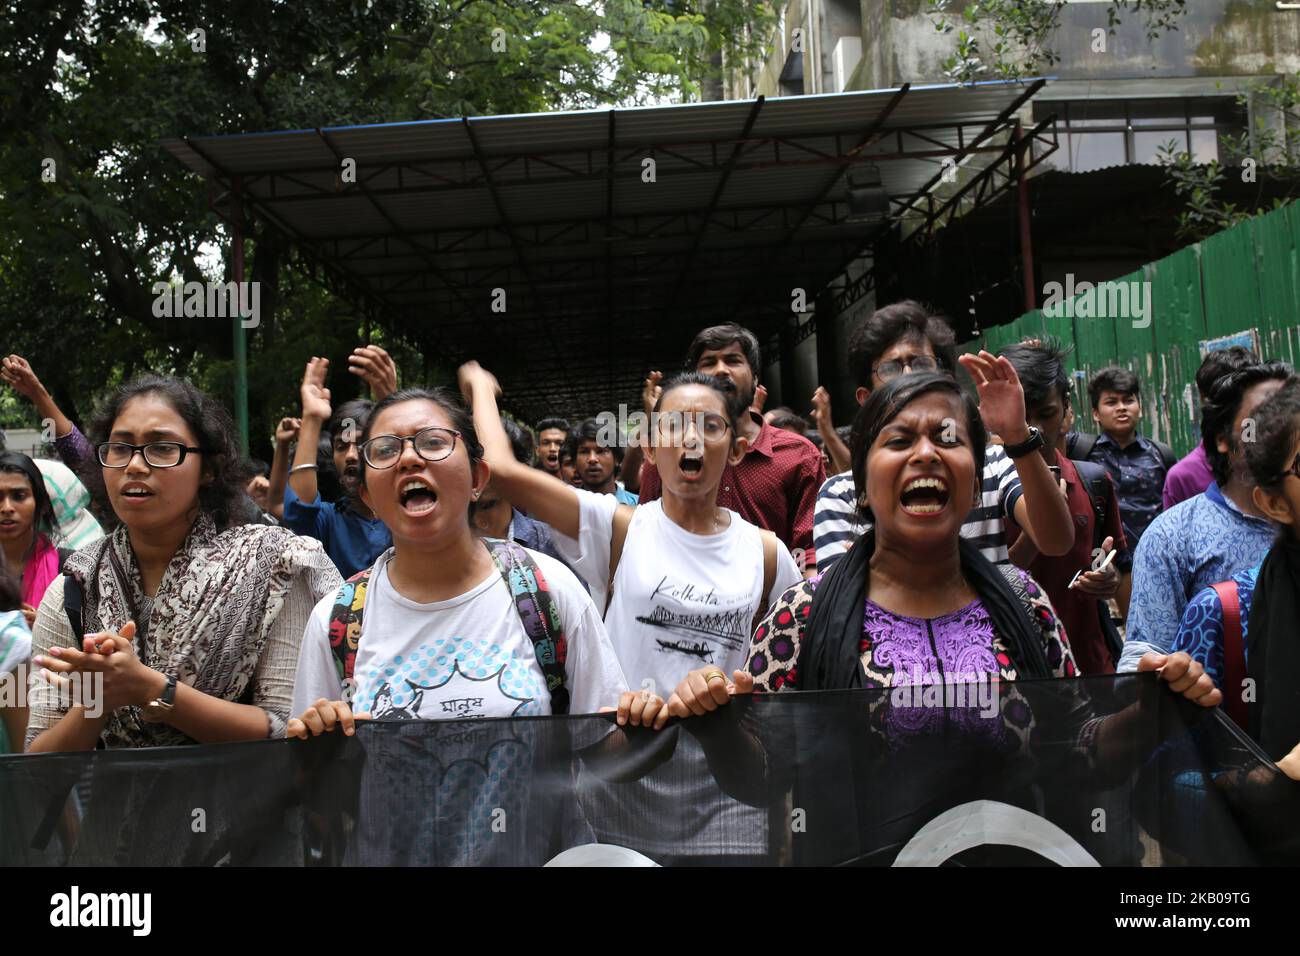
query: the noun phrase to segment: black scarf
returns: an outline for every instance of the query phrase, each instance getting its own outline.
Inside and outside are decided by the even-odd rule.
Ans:
[[[1248,675],[1255,681],[1255,700],[1249,711],[1249,732],[1273,761],[1281,759],[1300,742],[1300,619],[1300,543],[1289,532],[1267,554],[1260,569],[1250,613],[1247,640]],[[1224,689],[1238,694],[1241,689]]]
[[[813,597],[800,654],[799,689],[854,689],[864,687],[865,678],[859,654],[869,576],[869,562],[875,548],[874,529],[868,529],[820,581]],[[1001,571],[984,557],[975,545],[964,538],[958,540],[962,575],[971,584],[989,615],[994,631],[1005,642],[1019,678],[1051,678],[1039,629]]]

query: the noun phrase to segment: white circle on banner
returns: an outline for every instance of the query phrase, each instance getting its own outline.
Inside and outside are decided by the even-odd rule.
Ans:
[[[1060,866],[1099,867],[1099,862],[1071,836],[1051,821],[1021,808],[1000,801],[980,800],[954,807],[930,821],[909,840],[892,864],[896,867],[939,866],[957,854],[978,846],[991,845],[1015,846],[1033,852]]]
[[[597,843],[573,847],[558,854],[545,864],[546,867],[655,867],[660,866],[655,861],[634,850],[618,845]]]

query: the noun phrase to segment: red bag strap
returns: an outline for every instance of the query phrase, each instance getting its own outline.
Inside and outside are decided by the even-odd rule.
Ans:
[[[1246,676],[1246,668],[1238,587],[1235,581],[1229,580],[1212,585],[1221,603],[1223,614],[1223,658],[1224,664],[1222,692],[1224,696],[1223,707],[1235,723],[1245,731],[1248,727],[1248,708],[1243,694]]]

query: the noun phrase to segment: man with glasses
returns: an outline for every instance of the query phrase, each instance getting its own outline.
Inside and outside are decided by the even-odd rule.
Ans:
[[[737,438],[745,438],[748,447],[741,461],[724,469],[716,504],[732,510],[759,527],[773,532],[790,550],[801,570],[810,577],[816,565],[813,549],[813,509],[818,489],[826,477],[820,450],[804,436],[770,426],[753,408],[761,365],[758,340],[752,332],[734,323],[707,328],[698,333],[687,352],[686,368],[717,378],[743,411],[738,418]],[[653,464],[645,462],[640,475],[640,502],[649,502],[661,497],[661,479]],[[654,371],[646,381],[643,398],[648,418],[658,394],[660,373]],[[639,459],[642,450],[633,447],[627,457]]]
[[[318,538],[345,579],[374,563],[375,559],[392,545],[390,532],[359,496],[361,459],[357,444],[374,403],[360,399],[344,403],[336,411],[331,406],[329,389],[324,387],[329,359],[314,357],[308,362],[300,391],[302,410],[297,445],[285,493],[283,525],[296,533]],[[331,438],[334,465],[345,495],[336,502],[323,502],[318,490],[316,448],[323,428]]]
[[[992,383],[994,391],[981,395],[981,413],[990,432],[999,432],[991,423],[999,423],[1001,444],[990,444],[986,450],[981,503],[969,513],[961,529],[962,536],[973,540],[990,562],[1009,562],[1005,521],[1009,517],[1030,536],[1040,554],[1059,557],[1073,547],[1075,532],[1066,501],[1041,454],[1036,454],[1043,436],[1025,424],[1024,396],[1018,381],[1002,380]],[[938,372],[955,377],[958,363],[952,330],[944,317],[909,299],[876,310],[851,337],[847,364],[857,380],[856,399],[863,406],[873,389],[905,373]],[[814,531],[818,572],[823,572],[842,556],[867,526],[858,517],[857,497],[851,470],[832,476],[822,485],[816,501]],[[976,358],[972,367],[993,370]]]

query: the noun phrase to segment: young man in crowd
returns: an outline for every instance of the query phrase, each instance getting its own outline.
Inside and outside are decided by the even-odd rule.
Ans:
[[[476,528],[482,536],[515,542],[527,548],[546,554],[567,565],[554,546],[550,526],[527,515],[515,508],[509,500],[504,498],[489,477],[489,482],[473,506],[473,519]],[[531,435],[513,420],[501,415],[501,423],[509,439],[516,461],[530,465],[533,460],[533,444]]]
[[[1207,457],[1204,442],[1198,442],[1195,448],[1171,468],[1166,476],[1162,496],[1162,505],[1164,510],[1205,491],[1214,479]],[[1240,346],[1231,346],[1224,349],[1211,350],[1205,357],[1195,377],[1202,409],[1215,382],[1222,376],[1259,361],[1253,350]]]
[[[559,454],[559,469],[557,477],[566,484],[576,487],[584,487],[576,466],[576,436],[570,432],[566,437]]]
[[[1012,363],[1024,390],[1027,423],[1040,429],[1045,442],[1039,453],[1050,468],[1057,469],[1066,489],[1066,499],[1075,530],[1073,547],[1063,556],[1049,556],[1039,553],[1032,540],[1013,524],[1007,526],[1010,560],[1028,571],[1046,591],[1067,634],[1080,673],[1085,676],[1113,673],[1118,646],[1118,633],[1110,623],[1108,601],[1118,590],[1121,573],[1116,561],[1104,562],[1105,555],[1114,547],[1117,559],[1126,552],[1117,497],[1107,471],[1090,462],[1073,462],[1058,450],[1070,408],[1070,383],[1063,352],[1053,343],[1027,342],[1005,347],[998,352]]]
[[[1135,552],[1126,639],[1118,670],[1133,672],[1145,652],[1168,653],[1190,598],[1204,588],[1258,565],[1273,544],[1278,530],[1257,507],[1253,498],[1255,484],[1245,461],[1245,443],[1253,440],[1253,416],[1257,407],[1295,377],[1291,367],[1280,361],[1250,365],[1214,382],[1202,411],[1202,438],[1214,479],[1206,491],[1178,504],[1158,516],[1148,528]]]
[[[580,486],[595,493],[612,494],[623,504],[634,505],[638,504],[638,496],[618,486],[616,475],[623,458],[623,449],[616,445],[610,446],[601,441],[602,425],[598,419],[590,418],[580,423],[573,431],[574,457],[576,473],[581,482]]]
[[[358,443],[374,402],[358,399],[343,403],[336,411],[331,405],[329,389],[325,387],[328,359],[313,356],[307,365],[301,388],[302,411],[297,444],[285,494],[282,524],[296,533],[318,538],[345,579],[370,565],[393,543],[388,529],[360,498],[360,455]],[[318,490],[316,450],[323,428],[331,438],[334,465],[345,494],[340,500],[324,503]]]
[[[739,417],[737,438],[746,440],[746,451],[739,463],[725,467],[716,503],[737,512],[749,522],[774,533],[789,548],[808,577],[816,571],[812,529],[815,497],[825,475],[821,452],[802,435],[771,426],[753,409],[761,366],[759,342],[751,331],[733,323],[706,328],[697,334],[688,351],[684,367],[717,378],[745,411]],[[641,470],[640,500],[652,501],[660,497],[661,481],[653,464],[646,462]],[[643,398],[648,418],[658,395],[659,373],[653,372],[647,380]]]
[[[1025,423],[1024,394],[1018,382],[986,379],[993,363],[971,355],[972,375],[980,389],[980,410],[987,427],[1004,441],[1002,446],[991,444],[986,448],[981,504],[969,513],[960,533],[973,541],[990,561],[1003,564],[1009,561],[1005,520],[1012,517],[1044,555],[1063,555],[1074,545],[1074,525],[1055,479],[1039,451],[1043,433]],[[957,364],[953,333],[946,319],[914,301],[906,300],[881,308],[865,320],[850,339],[848,364],[858,383],[856,398],[862,406],[873,389],[904,373],[938,371],[955,377]],[[857,497],[852,474],[846,471],[832,477],[821,486],[816,505],[815,534],[819,573],[826,570],[845,553],[865,527],[858,517]]]
[[[1115,484],[1122,510],[1126,538],[1131,548],[1136,548],[1141,536],[1162,509],[1162,491],[1166,474],[1176,459],[1170,447],[1138,434],[1138,427],[1141,417],[1140,384],[1136,375],[1128,369],[1112,365],[1092,375],[1088,387],[1093,419],[1101,432],[1096,437],[1083,435],[1071,450],[1070,458],[1096,462],[1106,468]]]
[[[538,422],[536,427],[538,467],[555,477],[560,477],[560,453],[570,430],[570,425],[564,418],[548,417]]]

